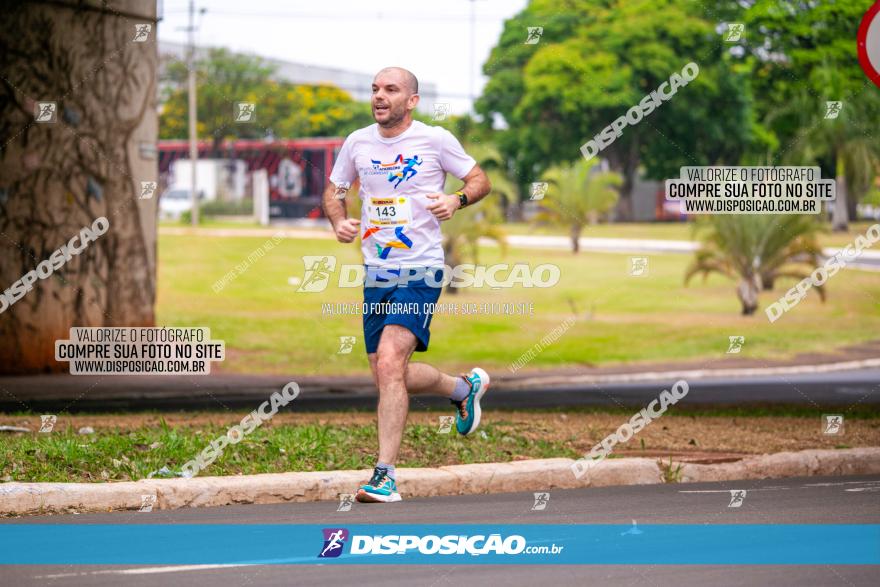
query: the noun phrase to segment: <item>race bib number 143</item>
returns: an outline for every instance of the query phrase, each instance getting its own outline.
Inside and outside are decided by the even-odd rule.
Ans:
[[[385,197],[371,197],[369,209],[369,223],[374,226],[384,227],[387,226],[400,226],[409,224],[412,220],[412,216],[411,205],[409,199],[403,196],[389,196]]]

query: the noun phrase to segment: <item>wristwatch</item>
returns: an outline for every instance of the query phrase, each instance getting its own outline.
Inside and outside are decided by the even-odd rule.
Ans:
[[[469,202],[468,203],[468,199],[467,195],[462,191],[460,190],[453,193],[459,197],[460,207],[462,208],[467,206]]]

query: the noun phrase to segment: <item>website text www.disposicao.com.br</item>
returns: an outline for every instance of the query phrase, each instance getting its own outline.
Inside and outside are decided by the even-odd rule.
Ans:
[[[369,535],[359,534],[349,535],[345,528],[325,529],[324,546],[318,558],[338,557],[343,552],[346,542],[350,543],[349,554],[356,555],[404,555],[408,554],[437,555],[547,555],[560,554],[565,547],[555,544],[529,545],[525,537],[516,534],[503,537],[496,533],[485,535],[418,535],[412,534],[390,535]]]

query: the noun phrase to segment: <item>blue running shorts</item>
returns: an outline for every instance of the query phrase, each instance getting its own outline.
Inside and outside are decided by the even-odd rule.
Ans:
[[[377,352],[379,341],[384,327],[391,324],[403,326],[412,332],[417,340],[416,352],[425,352],[428,348],[430,333],[430,324],[433,314],[433,308],[442,291],[442,269],[427,269],[432,273],[426,278],[410,279],[399,279],[395,276],[386,274],[391,280],[377,277],[375,271],[368,267],[364,287],[363,327],[367,354]]]

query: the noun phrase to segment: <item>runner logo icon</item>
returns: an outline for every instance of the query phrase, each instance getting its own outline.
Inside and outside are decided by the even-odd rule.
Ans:
[[[302,257],[305,268],[305,275],[297,292],[320,292],[326,289],[330,275],[336,269],[336,260],[335,256],[307,256]]]
[[[344,545],[349,536],[349,531],[344,528],[326,528],[322,530],[324,536],[323,547],[317,558],[334,558],[339,557],[343,550]]]

